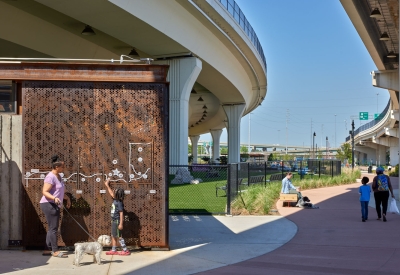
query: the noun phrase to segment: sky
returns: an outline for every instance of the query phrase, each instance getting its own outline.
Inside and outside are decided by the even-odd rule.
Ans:
[[[314,141],[317,147],[325,147],[327,136],[331,147],[340,146],[345,140],[351,128],[351,118],[358,118],[359,112],[367,112],[371,115],[383,111],[389,101],[389,94],[387,90],[373,87],[370,72],[377,69],[357,32],[341,4],[338,0],[235,0],[255,31],[263,48],[267,64],[267,95],[261,106],[241,120],[241,143],[248,144],[250,139],[250,144],[272,144],[304,146],[312,146],[312,133],[317,134]],[[211,141],[212,137],[208,134],[200,136],[200,141]],[[356,128],[370,121],[362,121],[354,119]],[[224,129],[220,142],[227,142],[226,128]]]

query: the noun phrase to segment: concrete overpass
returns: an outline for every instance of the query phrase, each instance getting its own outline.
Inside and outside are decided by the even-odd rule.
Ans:
[[[377,68],[376,71],[371,72],[372,78],[372,85],[379,88],[386,89],[390,95],[390,99],[387,105],[378,118],[362,126],[355,131],[355,143],[356,161],[360,161],[360,163],[372,163],[378,165],[383,165],[387,163],[386,156],[390,156],[389,164],[394,165],[399,164],[399,55],[399,4],[398,0],[340,0],[343,6],[363,42],[371,56]],[[350,136],[346,138],[346,142],[350,142]]]
[[[170,164],[188,164],[187,139],[189,135],[194,144],[201,134],[210,132],[214,141],[215,152],[219,152],[219,139],[223,128],[227,127],[229,148],[229,162],[239,161],[240,143],[240,118],[258,107],[265,97],[267,88],[266,63],[262,47],[254,30],[234,0],[178,0],[174,1],[154,0],[89,0],[85,1],[71,0],[67,2],[48,0],[16,1],[0,0],[0,57],[29,58],[37,58],[112,59],[119,60],[121,55],[128,55],[132,58],[153,58],[155,63],[171,65],[168,77],[170,84]],[[94,32],[87,32],[83,35],[82,30],[88,25]]]

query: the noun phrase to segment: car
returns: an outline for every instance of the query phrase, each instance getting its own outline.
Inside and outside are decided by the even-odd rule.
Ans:
[[[301,175],[307,175],[309,171],[308,168],[300,168],[302,169],[298,169],[298,174]]]

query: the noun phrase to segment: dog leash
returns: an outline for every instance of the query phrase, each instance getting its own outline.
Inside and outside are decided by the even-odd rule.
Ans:
[[[78,225],[81,229],[89,235],[89,237],[90,237],[95,241],[97,241],[93,236],[89,234],[90,233],[86,231],[80,224],[69,212],[66,207],[63,207],[63,208],[69,215]]]

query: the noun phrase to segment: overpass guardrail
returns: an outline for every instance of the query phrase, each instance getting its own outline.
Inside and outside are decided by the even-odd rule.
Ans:
[[[374,126],[378,124],[386,115],[389,110],[390,104],[390,100],[389,100],[387,105],[385,108],[376,119],[373,120],[368,123],[361,126],[355,130],[354,135],[355,136],[356,136],[361,132],[373,127]],[[346,142],[350,141],[351,137],[350,134],[347,138],[346,136]]]
[[[261,44],[254,30],[239,7],[235,1],[233,0],[218,0],[222,5],[233,17],[239,24],[241,27],[245,32],[250,39],[252,43],[255,47],[261,58],[265,67],[265,69],[267,68],[266,64],[266,60],[263,51]]]

